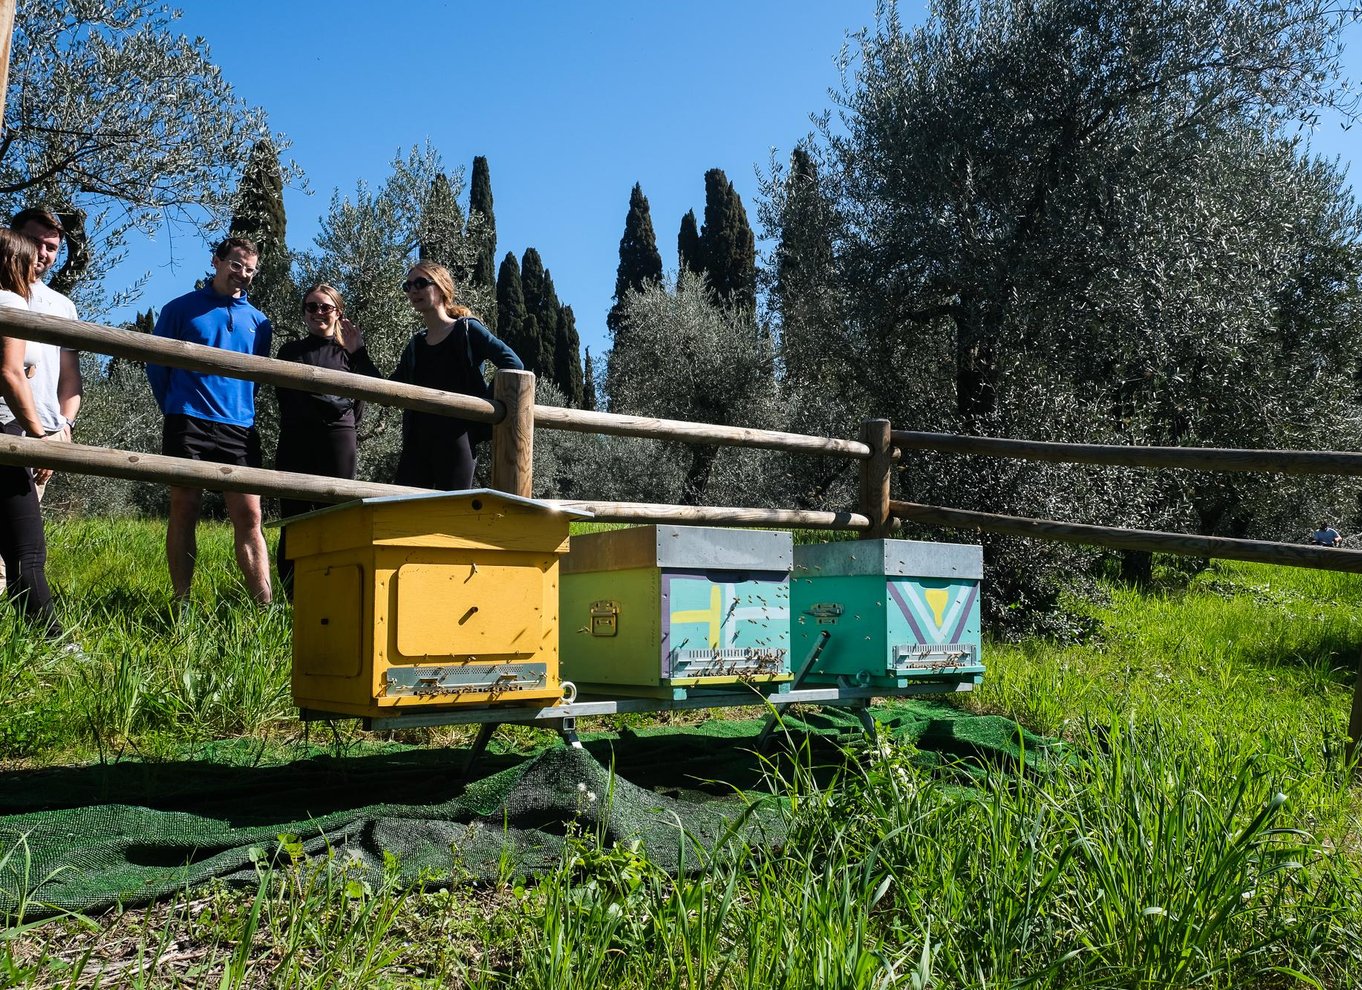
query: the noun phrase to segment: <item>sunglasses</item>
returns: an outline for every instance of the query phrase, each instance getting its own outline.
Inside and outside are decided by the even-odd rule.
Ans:
[[[423,290],[428,287],[436,284],[433,280],[422,277],[419,277],[402,282],[400,287],[403,292],[410,292],[414,290]]]
[[[304,308],[307,313],[312,314],[329,314],[337,309],[334,305],[326,303],[309,302],[305,304]]]

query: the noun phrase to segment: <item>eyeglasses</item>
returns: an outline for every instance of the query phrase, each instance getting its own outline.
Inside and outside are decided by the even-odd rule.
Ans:
[[[256,274],[258,269],[253,267],[248,267],[242,263],[233,259],[229,259],[227,263],[230,269],[234,272],[246,278],[251,278]]]
[[[319,314],[326,315],[331,313],[337,309],[334,305],[327,303],[310,302],[305,304],[304,308],[307,313],[312,314]]]
[[[423,290],[428,287],[436,284],[433,280],[422,277],[414,278],[402,282],[400,287],[403,292],[410,292],[414,290]]]

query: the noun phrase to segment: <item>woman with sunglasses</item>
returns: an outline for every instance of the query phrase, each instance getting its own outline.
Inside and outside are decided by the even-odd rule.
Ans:
[[[357,427],[363,412],[363,402],[345,397],[310,393],[280,388],[276,390],[280,415],[280,431],[275,463],[278,470],[350,479],[356,476]],[[299,340],[291,340],[281,346],[276,358],[326,369],[382,377],[382,373],[369,358],[361,330],[344,316],[344,301],[335,287],[324,283],[313,285],[303,295],[303,312],[309,335]],[[291,599],[293,566],[286,556],[285,533],[280,536],[276,562],[285,594]],[[281,511],[285,518],[324,507],[327,503],[281,499]]]
[[[500,369],[523,370],[523,363],[510,347],[493,335],[466,307],[457,303],[453,278],[445,266],[423,261],[411,267],[401,288],[426,326],[407,343],[392,380],[490,399],[491,392],[481,369],[487,360]],[[476,464],[475,444],[490,437],[490,426],[457,418],[408,410],[404,411],[402,448],[396,475],[397,484],[441,490],[465,490],[471,486]]]
[[[46,542],[36,486],[51,477],[51,469],[0,465],[0,553],[5,565],[9,598],[24,617],[50,639],[58,639],[64,632],[54,613],[50,588],[45,574]],[[59,421],[57,388],[60,348],[5,335],[0,338],[0,419],[5,434],[44,438],[57,432],[43,423]],[[37,278],[35,246],[25,236],[0,228],[0,306],[28,310],[31,285]]]

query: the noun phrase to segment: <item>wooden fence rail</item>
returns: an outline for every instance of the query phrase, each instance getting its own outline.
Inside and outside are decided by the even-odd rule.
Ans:
[[[169,456],[70,443],[53,443],[34,438],[0,435],[0,464],[44,467],[99,476],[217,490],[248,492],[307,501],[340,502],[363,498],[429,493],[427,489],[191,461]],[[600,522],[656,522],[734,526],[758,526],[857,531],[869,528],[869,520],[863,513],[655,504],[606,501],[550,499],[546,502],[568,508],[591,511]]]
[[[1099,526],[956,509],[893,500],[890,504],[894,516],[927,525],[983,531],[1046,540],[1085,544],[1115,549],[1145,551],[1191,556],[1212,557],[1317,569],[1362,573],[1362,552],[1306,545]]]
[[[1309,474],[1351,476],[1362,475],[1362,454],[1350,452],[1164,447],[1064,443],[894,430],[892,434],[893,442],[901,448],[1067,463],[1155,468],[1172,468],[1224,472],[1271,472],[1299,475]]]
[[[501,422],[506,413],[504,405],[465,395],[227,351],[218,348],[161,338],[143,333],[5,308],[0,309],[0,333],[57,345],[212,374],[220,374],[288,388],[347,396],[404,408],[491,423]],[[789,451],[864,460],[871,457],[870,447],[857,441],[728,426],[632,416],[548,406],[533,405],[533,420],[536,427]]]

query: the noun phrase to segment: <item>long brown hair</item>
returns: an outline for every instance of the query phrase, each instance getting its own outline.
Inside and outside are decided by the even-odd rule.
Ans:
[[[333,286],[327,283],[317,283],[305,290],[302,296],[302,305],[305,311],[307,299],[313,294],[321,294],[329,298],[336,311],[335,315],[336,323],[334,332],[336,343],[344,346],[345,342],[341,322],[344,316],[344,301],[338,290]]]
[[[441,294],[445,310],[457,318],[473,317],[473,312],[469,308],[457,302],[455,285],[451,272],[444,266],[433,262],[419,261],[408,269],[413,272],[420,272],[435,283]]]
[[[27,300],[30,296],[30,286],[34,278],[36,266],[36,250],[34,244],[26,237],[10,230],[0,228],[0,288],[14,292]]]

